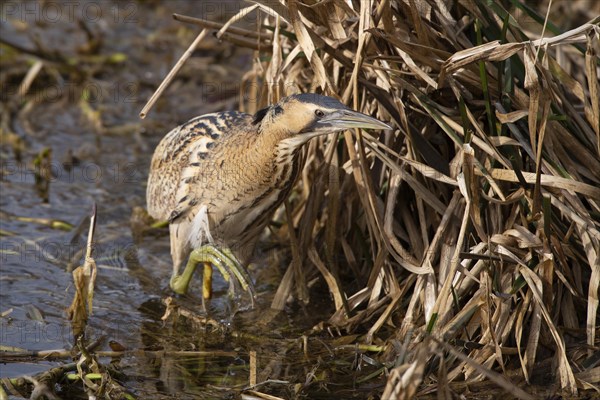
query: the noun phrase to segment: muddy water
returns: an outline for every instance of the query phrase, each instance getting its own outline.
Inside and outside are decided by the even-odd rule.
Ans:
[[[221,326],[199,327],[186,320],[165,324],[160,318],[165,310],[161,300],[170,293],[167,287],[171,268],[166,229],[140,234],[137,222],[132,229],[132,209],[145,206],[145,185],[150,157],[155,145],[170,128],[202,113],[236,108],[240,77],[252,65],[253,53],[209,38],[203,43],[144,121],[138,119],[139,110],[199,30],[173,21],[170,14],[179,13],[220,21],[240,10],[237,2],[117,1],[33,2],[2,2],[1,39],[12,44],[1,46],[2,122],[0,224],[1,273],[0,278],[1,345],[4,349],[39,350],[70,349],[73,343],[72,332],[64,314],[73,297],[71,270],[81,263],[92,204],[97,203],[98,213],[94,256],[99,268],[93,311],[86,333],[90,340],[104,338],[100,350],[109,350],[109,340],[129,350],[144,350],[115,361],[124,374],[123,386],[142,398],[219,398],[237,393],[248,384],[249,351],[257,351],[259,366],[266,371],[262,379],[272,378],[290,381],[275,387],[270,393],[288,394],[293,382],[302,382],[314,364],[302,358],[301,334],[326,316],[330,302],[323,299],[322,315],[293,310],[278,315],[267,310],[285,265],[264,251],[251,273],[258,282],[258,310],[230,316],[225,283],[216,276],[215,298],[210,305],[210,313]],[[11,361],[0,365],[0,377],[32,375],[72,360],[33,357],[25,361]],[[327,379],[347,387],[347,375],[354,356],[349,352]],[[41,60],[42,66],[24,97],[17,92],[27,73]],[[227,355],[218,354],[193,358],[169,355],[178,350],[228,351]],[[191,310],[200,309],[198,291],[179,301]],[[312,351],[325,357],[333,357],[323,344]],[[57,229],[59,220],[73,226],[69,229]],[[34,161],[40,154],[46,154],[40,165]],[[198,278],[191,291],[200,287]]]

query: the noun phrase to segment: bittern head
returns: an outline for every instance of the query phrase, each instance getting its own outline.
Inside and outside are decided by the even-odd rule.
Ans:
[[[390,126],[374,118],[349,108],[334,98],[316,94],[308,93],[294,95],[284,98],[278,103],[257,112],[254,117],[254,124],[260,124],[259,130],[263,132],[271,130],[283,133],[282,142],[288,147],[299,147],[314,137],[354,128],[379,129],[391,129]]]

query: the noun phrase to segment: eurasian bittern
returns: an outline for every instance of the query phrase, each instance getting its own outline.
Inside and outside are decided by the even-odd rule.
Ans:
[[[254,297],[253,285],[245,269],[259,236],[276,210],[288,196],[303,167],[304,161],[300,150],[311,138],[352,128],[390,129],[388,125],[374,118],[352,110],[334,98],[315,94],[301,94],[283,98],[280,102],[251,115],[239,112],[225,112],[209,114],[197,117],[169,132],[159,143],[152,158],[147,189],[147,205],[150,215],[157,219],[169,221],[173,271],[169,286],[177,293],[185,294],[197,264],[204,263],[203,298],[211,297],[212,265],[218,268],[225,279],[230,282],[230,293],[235,291],[236,284],[231,275]],[[183,273],[179,275],[180,267],[189,255],[188,261]]]

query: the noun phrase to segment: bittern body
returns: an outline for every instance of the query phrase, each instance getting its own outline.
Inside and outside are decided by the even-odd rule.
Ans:
[[[210,114],[194,118],[169,132],[158,145],[152,159],[147,189],[147,205],[150,215],[157,219],[169,221],[173,272],[170,283],[172,290],[185,294],[197,263],[204,263],[204,298],[210,297],[212,265],[217,266],[233,290],[238,283],[254,297],[252,282],[245,270],[261,231],[266,227],[273,213],[288,196],[304,165],[300,150],[311,138],[352,128],[390,129],[390,127],[374,118],[352,110],[334,98],[313,94],[301,94],[284,98],[280,102],[251,115],[239,112],[226,112]],[[178,272],[187,260],[187,264],[181,276]]]

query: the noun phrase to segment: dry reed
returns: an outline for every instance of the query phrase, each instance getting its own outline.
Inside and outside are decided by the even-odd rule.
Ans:
[[[374,136],[366,132],[345,132],[342,143],[335,140],[313,142],[307,150],[308,162],[296,191],[287,205],[289,223],[274,232],[294,243],[293,259],[272,304],[280,309],[291,294],[308,303],[307,280],[321,272],[337,309],[328,322],[339,329],[361,333],[357,342],[385,344],[387,349],[379,360],[390,366],[383,398],[406,398],[437,391],[439,398],[451,398],[450,390],[460,390],[465,384],[488,380],[521,399],[534,398],[521,388],[535,376],[537,366],[551,364],[558,388],[574,395],[579,389],[599,390],[600,367],[592,354],[598,351],[598,289],[600,281],[600,162],[599,17],[559,35],[558,29],[519,1],[455,1],[450,3],[435,0],[285,1],[254,0],[258,10],[256,31],[239,28],[233,20],[226,26],[182,16],[175,18],[211,29],[221,28],[221,38],[256,50],[256,61],[243,86],[258,91],[241,97],[242,107],[249,113],[290,93],[314,91],[336,96],[351,107],[393,123],[395,130]],[[514,14],[527,16],[543,37],[521,26]],[[508,376],[518,376],[522,385],[510,384]]]

